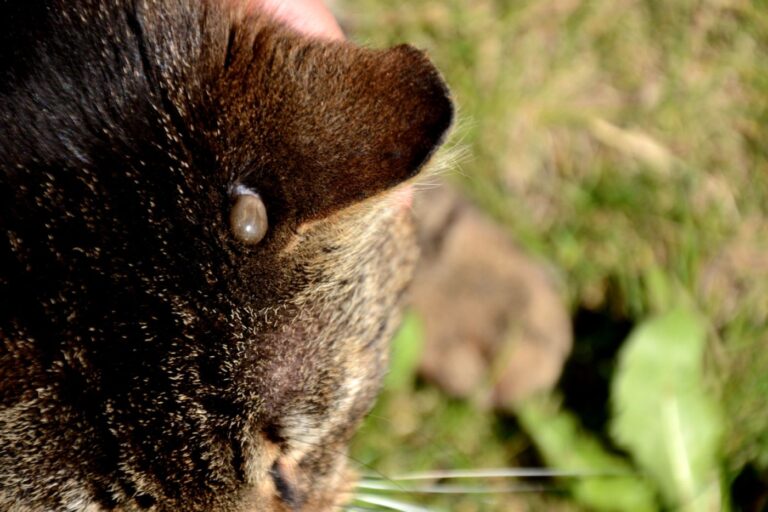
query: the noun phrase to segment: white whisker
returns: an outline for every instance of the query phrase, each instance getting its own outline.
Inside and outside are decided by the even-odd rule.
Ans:
[[[562,470],[543,468],[491,468],[487,469],[465,470],[439,470],[405,474],[389,477],[388,479],[394,481],[421,480],[464,479],[479,478],[534,478],[557,477],[592,477],[625,476],[631,475],[631,473],[612,471],[578,470]]]
[[[417,192],[436,189],[444,185],[438,182],[433,183],[429,183],[425,182],[423,183],[417,183],[412,186],[413,190]]]
[[[433,512],[426,508],[417,505],[406,503],[382,496],[367,494],[355,495],[355,500],[365,503],[382,507],[390,510],[394,510],[400,512]]]
[[[546,485],[524,485],[496,487],[477,487],[465,486],[443,485],[422,486],[414,487],[404,487],[394,486],[381,481],[362,481],[357,483],[357,488],[368,490],[380,490],[394,493],[417,494],[503,494],[526,493],[550,492],[560,490],[555,487]]]

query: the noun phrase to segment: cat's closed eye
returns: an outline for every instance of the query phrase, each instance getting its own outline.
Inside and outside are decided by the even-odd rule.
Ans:
[[[286,504],[291,507],[295,507],[299,506],[302,500],[298,492],[296,478],[296,472],[295,463],[284,458],[275,462],[270,470],[270,476],[272,477],[275,488],[280,499]]]

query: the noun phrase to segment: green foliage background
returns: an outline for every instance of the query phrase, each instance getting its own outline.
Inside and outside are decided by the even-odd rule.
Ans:
[[[561,396],[545,397],[504,417],[443,397],[438,390],[415,383],[413,363],[420,336],[417,318],[407,324],[395,354],[395,374],[354,447],[353,456],[368,468],[389,475],[427,468],[510,467],[541,463],[568,467],[564,455],[583,455],[576,464],[632,473],[617,496],[638,495],[636,504],[601,506],[589,497],[588,478],[556,484],[560,491],[473,497],[407,498],[447,510],[634,510],[683,507],[681,486],[664,480],[668,468],[653,466],[653,443],[636,423],[622,420],[623,406],[648,400],[636,382],[665,383],[657,364],[693,353],[681,370],[672,367],[668,386],[679,391],[682,424],[699,425],[706,432],[680,432],[703,452],[693,477],[715,482],[720,496],[695,504],[691,511],[744,506],[732,484],[745,467],[768,480],[768,327],[768,2],[732,0],[472,0],[341,0],[336,10],[352,40],[375,47],[407,42],[427,50],[448,80],[460,109],[452,144],[466,148],[453,179],[525,248],[555,265],[565,282],[571,311],[595,311],[637,326],[612,365],[611,423],[597,433],[582,426],[594,423],[561,405]],[[639,338],[659,359],[630,363]],[[588,352],[590,340],[576,338],[576,344]]]

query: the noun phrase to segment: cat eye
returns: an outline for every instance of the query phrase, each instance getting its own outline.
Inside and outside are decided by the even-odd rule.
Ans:
[[[284,457],[275,462],[270,470],[270,474],[273,480],[278,495],[283,502],[295,509],[302,500],[297,487],[297,479],[295,462],[286,460]]]
[[[242,242],[249,245],[257,244],[263,239],[267,232],[268,228],[268,222],[266,208],[260,196],[256,193],[250,190],[243,188],[238,188],[237,195],[235,202],[230,213],[230,228],[235,237]]]

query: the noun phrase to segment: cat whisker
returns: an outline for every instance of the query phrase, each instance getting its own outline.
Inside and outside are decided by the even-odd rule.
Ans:
[[[443,183],[439,182],[422,182],[416,183],[412,187],[415,192],[425,191],[435,189],[440,187],[444,185]]]
[[[394,481],[429,480],[495,478],[565,478],[629,476],[632,474],[626,472],[612,471],[580,470],[563,470],[544,468],[486,468],[484,469],[456,470],[439,470],[405,474],[389,477],[388,479]]]
[[[411,487],[407,487],[393,486],[386,482],[378,481],[369,481],[363,480],[356,485],[358,489],[381,491],[385,491],[391,493],[414,494],[439,494],[443,495],[458,494],[464,495],[473,494],[505,494],[528,493],[555,492],[560,490],[558,487],[550,485],[538,485],[524,484],[511,486],[495,487],[466,486],[448,485],[431,485]]]
[[[387,497],[371,494],[359,494],[355,496],[355,500],[364,503],[377,506],[387,510],[392,510],[400,512],[434,512],[429,509],[416,505],[404,502]]]
[[[470,153],[468,147],[461,145],[457,145],[440,151],[436,154],[417,179],[417,183],[429,178],[456,173],[465,176],[464,172],[461,169],[461,163],[469,158]]]

